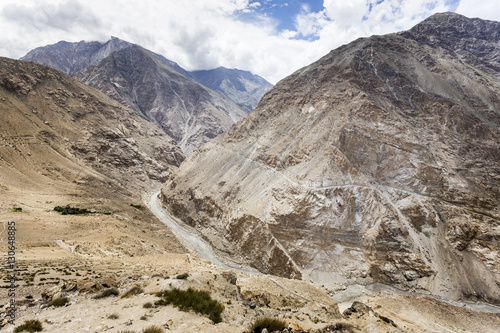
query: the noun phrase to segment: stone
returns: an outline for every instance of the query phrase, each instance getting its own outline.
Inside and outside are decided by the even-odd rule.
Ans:
[[[343,316],[347,318],[348,318],[352,315],[355,314],[359,317],[365,315],[365,314],[374,313],[373,309],[370,307],[358,301],[355,301],[351,306],[343,312]]]

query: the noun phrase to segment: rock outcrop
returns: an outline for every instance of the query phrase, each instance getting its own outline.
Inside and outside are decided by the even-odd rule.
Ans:
[[[347,283],[384,282],[452,299],[479,299],[500,303],[500,200],[500,91],[498,50],[500,23],[466,18],[455,13],[435,14],[407,32],[360,39],[332,51],[324,57],[281,81],[263,97],[256,110],[225,133],[203,146],[187,159],[162,191],[162,200],[171,213],[198,229],[217,248],[267,273],[296,278],[302,277],[333,287]]]

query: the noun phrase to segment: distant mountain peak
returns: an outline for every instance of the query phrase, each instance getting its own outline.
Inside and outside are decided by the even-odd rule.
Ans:
[[[115,37],[104,43],[96,41],[87,42],[87,41],[74,42],[60,41],[57,43],[37,48],[29,52],[19,60],[32,61],[58,69],[70,75],[72,75],[84,68],[97,63],[108,56],[112,53],[132,45],[132,44]]]
[[[252,111],[257,105],[264,93],[274,86],[263,78],[248,71],[237,69],[230,69],[223,67],[219,67],[211,70],[199,70],[190,72],[189,76],[198,82],[229,97],[237,103],[241,107],[248,112]]]
[[[62,41],[58,43],[35,49],[22,58],[59,69],[100,90],[117,101],[135,110],[146,119],[158,123],[166,132],[176,140],[187,155],[203,143],[224,132],[235,122],[239,120],[254,109],[260,99],[272,86],[269,82],[258,76],[246,71],[221,67],[213,70],[189,72],[185,70],[175,62],[135,44],[130,43],[113,36],[106,43],[81,41],[73,43]]]

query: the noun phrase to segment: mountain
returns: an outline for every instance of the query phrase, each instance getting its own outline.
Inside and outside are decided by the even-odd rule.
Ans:
[[[167,178],[183,158],[180,150],[160,128],[96,90],[55,69],[28,62],[0,58],[0,221],[0,253],[10,253],[0,271],[3,284],[0,293],[0,331],[11,332],[40,325],[45,332],[124,331],[136,332],[157,331],[162,327],[174,332],[246,332],[265,316],[282,319],[286,328],[280,332],[386,332],[390,331],[427,332],[445,331],[499,332],[500,324],[497,308],[481,304],[449,304],[432,298],[400,294],[386,295],[392,288],[355,286],[335,293],[305,281],[248,273],[243,268],[232,270],[215,265],[183,247],[169,229],[154,216],[144,203],[149,191]],[[215,324],[208,315],[175,307],[156,305],[154,310],[146,309],[150,304],[166,302],[160,295],[174,288],[185,291],[191,289],[193,295],[212,299],[218,309],[223,309],[220,323]],[[86,214],[60,215],[53,207],[68,206],[93,211]],[[16,272],[15,300],[11,294],[10,277]],[[13,240],[15,244],[15,268],[11,264]],[[11,324],[11,312],[15,301],[15,323]],[[66,303],[63,308],[46,304]],[[16,229],[12,238],[12,222]],[[193,197],[194,203],[202,203]]]
[[[160,55],[133,44],[121,40],[113,37],[108,43],[90,42],[69,43],[63,42],[35,49],[21,59],[32,61],[57,68],[98,89],[124,105],[135,110],[145,118],[160,125],[168,135],[175,139],[185,154],[189,154],[197,147],[224,132],[235,122],[242,118],[255,107],[262,96],[272,85],[263,79],[248,72],[221,68],[210,71],[202,71],[188,72],[174,62]]]
[[[42,145],[44,153],[37,158],[51,160],[48,156],[56,155],[69,161],[86,161],[88,165],[110,177],[144,190],[167,179],[173,167],[175,168],[183,161],[184,157],[179,147],[157,126],[141,118],[133,111],[122,106],[95,90],[70,77],[48,67],[26,62],[2,58],[0,64],[1,86],[13,96],[2,102],[2,113],[6,116],[2,124],[2,136],[6,143],[13,142],[4,149],[15,149],[10,153],[6,153],[9,158],[4,160],[7,165],[16,163],[7,161],[16,156],[27,162],[26,167],[31,166],[30,158],[25,156],[29,151],[19,153],[15,138],[29,147]],[[36,152],[29,152],[33,157]],[[23,166],[16,166],[20,171]],[[49,162],[55,165],[59,163]]]
[[[189,76],[201,84],[213,90],[217,91],[230,98],[246,111],[251,112],[257,105],[264,94],[274,86],[261,77],[253,74],[249,72],[236,69],[229,69],[222,67],[214,69],[194,71],[190,72]]]
[[[432,16],[408,31],[360,39],[334,50],[319,60],[282,80],[264,96],[256,109],[227,132],[201,147],[184,161],[180,168],[162,189],[162,201],[172,214],[200,231],[214,247],[266,273],[310,280],[334,290],[346,283],[366,284],[380,282],[449,299],[479,299],[500,304],[500,211],[500,92],[498,47],[500,23],[445,13]]]
[[[21,60],[35,62],[61,70],[67,74],[72,75],[84,68],[97,63],[114,52],[130,46],[131,44],[112,36],[112,39],[105,43],[101,43],[96,41],[92,42],[87,42],[83,41],[75,43],[61,41],[55,44],[36,48],[25,55]]]
[[[74,75],[79,80],[98,89],[117,101],[134,109],[146,118],[159,124],[170,137],[174,138],[185,154],[189,154],[197,147],[225,131],[235,122],[243,118],[247,114],[230,99],[203,86],[181,74],[169,64],[148,51],[135,44],[112,54],[95,65],[87,67]]]

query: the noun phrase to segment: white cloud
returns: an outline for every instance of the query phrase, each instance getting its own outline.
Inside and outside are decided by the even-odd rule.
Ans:
[[[388,33],[409,28],[433,13],[449,10],[448,0],[386,0],[379,4],[374,0],[324,0],[324,11],[313,12],[307,7],[295,18],[296,30],[276,31],[276,21],[271,18],[257,15],[254,10],[273,5],[286,6],[287,2],[236,0],[150,0],[141,2],[134,0],[108,1],[102,0],[1,0],[0,8],[0,55],[17,59],[36,47],[55,43],[61,40],[71,41],[90,40],[106,41],[113,36],[141,45],[178,63],[187,70],[212,68],[220,66],[249,70],[273,82],[316,60],[331,50],[358,37]],[[497,0],[483,0],[480,6],[474,4],[472,0],[462,0],[459,8],[465,15],[499,19]],[[251,11],[255,21],[241,20],[239,14],[245,11]],[[305,36],[312,37],[308,40],[297,39]]]
[[[312,59],[318,58],[340,45],[345,44],[357,38],[384,34],[408,29],[434,13],[449,11],[451,7],[447,6],[447,0],[386,0],[382,2],[375,0],[353,0],[349,1],[339,0],[324,0],[324,10],[316,13],[304,12],[299,15],[296,20],[296,27],[299,34],[306,35],[314,35],[320,38],[310,44],[315,47],[310,49],[308,56]]]
[[[461,0],[456,12],[471,18],[477,17],[489,20],[500,21],[500,1],[484,1],[479,2],[474,0]]]

